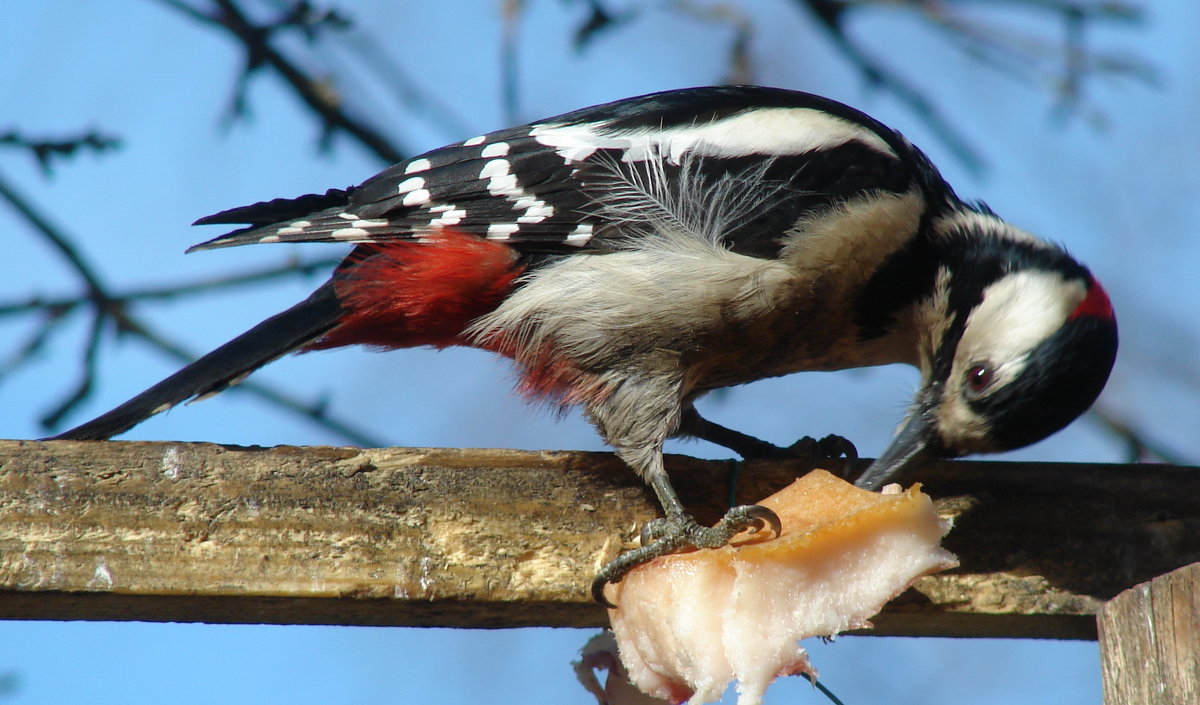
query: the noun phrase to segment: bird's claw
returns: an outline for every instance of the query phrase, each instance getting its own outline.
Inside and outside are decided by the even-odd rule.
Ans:
[[[599,604],[610,609],[617,608],[604,594],[606,584],[619,582],[630,570],[653,559],[689,548],[715,548],[725,545],[737,534],[748,529],[755,533],[770,528],[776,537],[782,533],[782,524],[777,514],[768,508],[757,505],[745,505],[731,508],[714,527],[703,527],[687,516],[661,518],[649,522],[642,531],[643,544],[618,556],[600,569],[591,586],[592,597]]]
[[[841,436],[831,434],[819,439],[805,436],[788,446],[782,447],[761,441],[753,447],[742,447],[742,454],[745,459],[803,460],[815,468],[824,461],[844,459],[846,466],[853,466],[858,459],[858,451],[852,442]]]
[[[805,436],[786,448],[781,450],[790,457],[805,460],[812,469],[830,465],[829,461],[836,461],[831,469],[840,477],[847,479],[854,471],[857,465],[858,457],[857,449],[852,442],[841,436],[831,434],[819,439]]]
[[[841,436],[830,434],[818,440],[807,436],[800,439],[786,449],[795,457],[806,457],[811,459],[814,464],[824,460],[843,458],[851,462],[858,460],[858,451],[852,442]]]
[[[769,508],[758,505],[744,505],[730,510],[730,514],[735,510],[743,510],[746,520],[752,522],[748,527],[753,534],[769,527],[777,538],[782,534],[782,523],[777,514]],[[729,519],[729,513],[724,517],[723,522]]]

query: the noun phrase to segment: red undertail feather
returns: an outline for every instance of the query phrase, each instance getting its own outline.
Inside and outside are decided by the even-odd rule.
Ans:
[[[596,375],[580,369],[570,358],[564,355],[553,344],[547,343],[533,349],[517,345],[503,335],[495,335],[484,341],[481,347],[513,359],[522,372],[516,390],[529,400],[542,400],[558,406],[562,409],[577,404],[587,404],[602,401],[612,390]]]
[[[505,244],[446,229],[422,241],[404,241],[359,245],[334,277],[334,289],[345,314],[339,325],[307,348],[313,350],[357,344],[386,348],[471,345],[512,358],[521,372],[517,390],[528,398],[545,400],[563,407],[602,400],[608,391],[595,375],[581,370],[550,342],[533,349],[519,344],[501,331],[476,342],[461,335],[471,321],[495,309],[511,291],[522,271],[516,252]]]
[[[470,321],[494,309],[508,293],[523,269],[517,262],[517,253],[505,244],[447,229],[422,240],[358,245],[335,277],[334,288],[345,313],[339,325],[308,348],[319,349],[358,344],[389,348],[400,348],[427,345],[442,347],[469,343],[460,335]]]

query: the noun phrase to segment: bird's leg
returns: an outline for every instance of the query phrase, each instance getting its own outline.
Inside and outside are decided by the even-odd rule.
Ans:
[[[806,436],[787,447],[781,447],[710,421],[701,416],[692,406],[683,411],[678,434],[689,435],[731,449],[745,459],[801,459],[809,462],[811,467],[815,467],[825,460],[845,458],[845,467],[852,468],[858,459],[857,449],[849,440],[837,435],[828,435],[819,440]]]
[[[622,554],[601,568],[592,584],[592,595],[597,602],[609,608],[616,607],[603,595],[606,583],[617,583],[630,569],[659,557],[689,548],[716,548],[727,544],[733,536],[747,529],[758,531],[770,526],[776,536],[781,533],[781,521],[772,510],[757,505],[735,506],[713,527],[703,527],[686,512],[672,486],[663,466],[661,447],[651,459],[645,477],[654,490],[665,513],[665,517],[650,522],[642,533],[643,545]]]

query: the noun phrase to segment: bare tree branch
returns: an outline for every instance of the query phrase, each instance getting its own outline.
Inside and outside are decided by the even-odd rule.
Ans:
[[[1125,442],[1128,449],[1128,459],[1129,463],[1148,462],[1155,460],[1178,466],[1185,466],[1193,463],[1182,455],[1153,440],[1114,413],[1100,406],[1095,406],[1089,412],[1089,416],[1096,420],[1110,432]]]
[[[727,53],[727,73],[722,82],[733,84],[746,84],[755,82],[753,65],[750,48],[755,32],[755,27],[750,17],[743,11],[729,4],[720,4],[713,6],[700,5],[690,0],[677,0],[674,4],[675,8],[702,21],[720,24],[729,27],[733,33]]]
[[[27,151],[36,159],[44,174],[48,175],[52,173],[54,160],[60,158],[70,158],[82,151],[91,151],[99,153],[119,148],[121,144],[119,139],[100,133],[93,129],[77,137],[60,139],[34,139],[26,137],[16,130],[11,130],[0,134],[0,146],[17,148]]]
[[[978,172],[984,162],[978,153],[918,86],[871,55],[848,34],[847,23],[851,11],[873,7],[907,5],[919,12],[934,26],[944,29],[961,50],[985,64],[1047,85],[1060,99],[1061,109],[1084,109],[1082,87],[1085,77],[1093,74],[1124,75],[1153,82],[1154,71],[1144,64],[1091,51],[1086,47],[1084,28],[1098,21],[1138,21],[1141,15],[1137,7],[1117,1],[1088,2],[1067,0],[976,0],[976,4],[1024,4],[1057,14],[1064,27],[1064,37],[1057,47],[1041,46],[1026,36],[1006,38],[998,28],[972,21],[962,13],[961,5],[926,0],[796,0],[797,5],[811,14],[828,33],[835,45],[871,86],[890,92],[926,123],[931,130],[964,165]],[[1042,67],[1047,61],[1044,56],[1054,60],[1048,67]]]
[[[613,30],[636,16],[636,10],[628,9],[618,12],[608,7],[600,0],[581,0],[587,7],[590,13],[576,29],[573,38],[573,47],[577,52],[585,50],[596,38],[605,33]]]
[[[168,340],[133,314],[127,302],[110,294],[97,273],[73,244],[72,240],[38,211],[0,175],[0,197],[16,210],[40,236],[56,248],[83,282],[86,290],[84,297],[92,310],[88,341],[82,357],[83,374],[76,386],[65,399],[42,417],[43,426],[50,430],[86,400],[92,390],[98,364],[99,345],[104,328],[110,322],[119,334],[131,335],[183,363],[188,363],[197,358],[193,354]],[[245,383],[235,388],[249,392],[281,408],[301,416],[353,443],[368,446],[384,445],[380,440],[329,414],[323,401],[309,403],[266,385],[254,383]],[[43,345],[53,329],[59,327],[66,311],[60,308],[46,307],[47,316],[40,331],[24,344],[13,358],[17,361],[28,359],[30,348],[36,349]]]
[[[524,5],[523,0],[502,0],[502,30],[500,64],[501,97],[505,121],[510,124],[521,123],[519,107],[519,72],[518,57],[519,24]]]
[[[1139,22],[1142,14],[1135,8],[1115,2],[1093,3],[1076,3],[1053,0],[988,0],[994,4],[1004,3],[1029,5],[1058,14],[1063,26],[1063,35],[1060,41],[1051,41],[973,19],[961,9],[942,5],[926,6],[923,13],[933,27],[943,30],[948,39],[963,52],[983,64],[1023,82],[1038,86],[1059,97],[1059,113],[1081,113],[1095,124],[1102,121],[1101,111],[1091,106],[1086,98],[1084,85],[1087,78],[1093,76],[1127,77],[1149,84],[1157,83],[1157,73],[1150,65],[1131,57],[1123,57],[1089,48],[1086,30],[1091,24],[1102,21]]]
[[[7,376],[29,363],[46,348],[46,346],[63,321],[67,319],[66,315],[67,311],[63,309],[57,309],[48,306],[41,310],[42,314],[42,319],[36,326],[33,332],[4,360],[0,362],[0,383]]]
[[[124,305],[139,301],[176,299],[202,293],[208,293],[289,278],[299,274],[308,276],[318,273],[326,273],[338,264],[340,258],[330,258],[308,261],[300,261],[292,258],[282,264],[236,274],[214,277],[168,286],[133,289],[120,293],[111,294],[112,301]],[[0,317],[38,312],[48,315],[62,315],[92,302],[85,296],[74,296],[50,298],[35,296],[22,301],[0,302]]]
[[[56,429],[64,417],[74,410],[89,397],[93,389],[97,370],[97,362],[104,325],[105,317],[98,314],[92,318],[82,360],[80,377],[75,387],[59,404],[43,415],[39,422],[44,429]]]
[[[446,135],[446,141],[454,141],[475,133],[469,123],[439,96],[424,90],[398,62],[391,57],[375,36],[369,33],[347,29],[335,36],[341,38],[339,44],[357,57],[361,64],[373,73],[375,78],[390,91],[398,103]],[[339,81],[344,82],[348,79],[344,76],[339,76]]]
[[[281,23],[255,24],[234,0],[213,0],[217,9],[213,14],[208,14],[181,0],[158,0],[163,4],[207,25],[224,29],[241,42],[245,51],[245,67],[239,79],[233,101],[233,114],[243,114],[245,107],[244,99],[247,82],[252,74],[264,67],[270,67],[321,120],[324,131],[323,142],[336,132],[345,132],[384,162],[389,164],[404,161],[404,152],[380,132],[366,123],[349,115],[330,83],[310,77],[271,43],[272,35],[281,28],[292,28],[296,26],[295,13],[285,14]],[[306,25],[305,31],[310,34],[316,31],[316,25]]]
[[[826,31],[840,52],[859,72],[870,86],[884,90],[892,94],[921,119],[967,169],[978,172],[982,170],[983,162],[982,158],[966,139],[942,114],[929,98],[914,84],[868,53],[851,38],[846,29],[847,11],[859,4],[842,0],[796,0],[797,4],[809,12]]]

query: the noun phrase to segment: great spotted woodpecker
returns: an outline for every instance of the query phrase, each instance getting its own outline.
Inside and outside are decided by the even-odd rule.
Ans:
[[[735,507],[713,528],[700,527],[685,511],[663,470],[663,442],[671,436],[699,436],[751,457],[780,449],[702,418],[692,403],[709,390],[795,372],[905,363],[919,367],[922,379],[913,408],[889,447],[856,482],[869,489],[908,476],[927,459],[1010,449],[1033,443],[1064,427],[1092,404],[1107,380],[1117,349],[1117,329],[1109,299],[1089,271],[1064,251],[1004,222],[985,207],[960,200],[927,158],[898,133],[851,107],[814,95],[772,88],[727,86],[670,91],[605,104],[445,146],[391,167],[356,187],[237,208],[200,219],[197,224],[247,224],[192,250],[271,242],[356,243],[330,280],[302,303],[262,323],[105,415],[57,436],[66,439],[106,439],[181,401],[218,392],[284,353],[358,344],[387,348],[464,345],[490,350],[514,359],[524,394],[582,407],[603,437],[655,491],[667,516],[652,528],[653,543],[625,554],[601,571],[594,594],[642,559],[685,546],[719,546],[744,527],[778,527],[778,518],[760,507]]]

